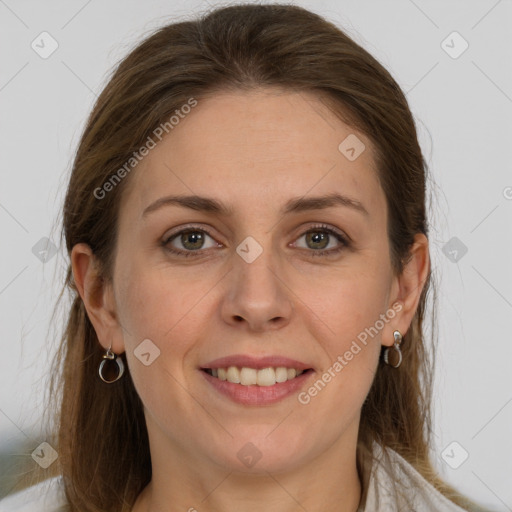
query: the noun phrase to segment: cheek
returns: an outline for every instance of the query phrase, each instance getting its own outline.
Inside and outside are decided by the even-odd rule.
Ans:
[[[194,279],[192,275],[188,280],[178,276],[174,277],[155,268],[146,270],[127,272],[120,276],[121,285],[119,293],[120,301],[120,320],[126,328],[127,335],[131,343],[138,343],[146,338],[152,339],[158,344],[168,344],[168,339],[178,339],[185,340],[183,331],[189,323],[188,317],[194,314],[194,307],[206,293],[202,280]]]
[[[378,362],[382,341],[382,328],[393,320],[386,314],[387,280],[375,273],[363,273],[351,272],[333,282],[331,281],[323,287],[323,292],[311,296],[311,310],[322,311],[321,317],[327,328],[323,329],[322,342],[327,356],[323,373],[319,377],[321,381],[316,388],[320,389],[329,388],[326,395],[333,395],[323,403],[336,403],[340,406],[363,401],[371,385]]]
[[[372,271],[365,270],[360,272],[355,268],[347,269],[341,274],[323,282],[321,288],[314,294],[309,294],[308,303],[313,311],[321,311],[322,318],[330,328],[330,343],[341,348],[351,339],[356,339],[358,335],[375,324],[386,311],[386,303],[389,290],[389,284],[386,275],[376,270]]]
[[[350,295],[339,293],[331,298],[328,307],[330,329],[323,331],[325,336],[318,340],[325,350],[324,364],[315,379],[299,398],[299,402],[305,405],[310,404],[318,417],[330,417],[333,423],[327,428],[333,434],[344,428],[358,415],[372,384],[378,364],[381,347],[380,331],[372,329],[382,314],[381,301],[377,296],[370,296],[361,290]]]
[[[179,383],[183,382],[184,370],[184,361],[196,338],[198,315],[200,310],[198,302],[202,290],[198,289],[201,283],[193,287],[171,284],[176,282],[168,277],[164,278],[161,272],[154,269],[150,271],[127,272],[119,275],[121,284],[118,291],[118,302],[119,320],[123,328],[126,356],[135,387],[147,411],[158,416],[165,416],[164,405],[174,407],[187,402],[187,395]]]

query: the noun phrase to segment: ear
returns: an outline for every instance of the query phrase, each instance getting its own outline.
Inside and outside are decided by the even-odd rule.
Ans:
[[[409,328],[417,308],[430,268],[429,244],[426,236],[422,233],[418,233],[415,237],[413,245],[410,251],[410,257],[404,267],[402,274],[393,278],[392,291],[390,296],[393,300],[390,302],[388,307],[393,309],[397,312],[395,316],[386,326],[387,328],[382,338],[382,344],[388,346],[393,345],[394,341],[393,331],[398,330],[404,336]],[[401,306],[400,311],[397,305]]]
[[[98,263],[91,249],[87,244],[79,243],[74,246],[71,253],[71,264],[75,283],[83,302],[90,320],[96,332],[99,342],[106,350],[111,346],[114,353],[118,354],[124,351],[124,344],[121,327],[118,321],[112,285],[101,276]]]

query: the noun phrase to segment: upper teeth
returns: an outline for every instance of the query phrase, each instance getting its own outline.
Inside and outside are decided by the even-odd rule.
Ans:
[[[243,367],[239,369],[233,365],[227,368],[220,368],[211,370],[212,375],[222,380],[226,380],[229,382],[247,385],[270,386],[290,380],[303,373],[303,370],[297,370],[293,368],[280,367],[274,368],[271,367],[258,370],[253,368]]]

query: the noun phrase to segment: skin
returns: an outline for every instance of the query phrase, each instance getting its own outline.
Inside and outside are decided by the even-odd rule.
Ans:
[[[260,88],[250,92],[222,92],[202,100],[134,170],[121,205],[113,281],[100,282],[89,246],[77,243],[71,255],[74,278],[102,346],[118,353],[126,351],[129,369],[145,409],[154,477],[139,497],[132,511],[216,511],[227,510],[295,512],[301,510],[355,512],[361,497],[361,486],[356,469],[356,446],[361,407],[375,376],[381,345],[392,346],[394,329],[406,334],[416,309],[429,267],[428,241],[423,234],[417,235],[409,263],[400,277],[393,274],[389,255],[386,200],[373,168],[372,146],[368,138],[338,120],[315,95]],[[216,358],[239,353],[259,356],[277,354],[303,361],[315,369],[302,390],[312,385],[350,346],[360,333],[394,305],[402,308],[306,406],[298,402],[297,393],[271,406],[239,405],[216,393],[197,368]],[[168,205],[142,218],[143,209],[158,199],[169,194],[196,194],[222,200],[236,212],[230,217]],[[282,215],[279,209],[292,197],[324,195],[335,191],[361,201],[369,215],[341,206]],[[349,236],[353,242],[334,256],[311,256],[312,252],[341,246],[333,235],[321,244],[303,234],[320,222]],[[167,245],[186,252],[200,246],[200,256],[182,257],[167,252],[160,243],[188,223],[210,230],[202,246],[190,238],[176,238]],[[354,132],[367,148],[355,161],[350,161],[337,149],[341,141]],[[160,356],[147,367],[133,355],[138,345],[147,337],[161,350]],[[236,253],[237,246],[250,235],[264,248],[262,254],[249,264]],[[245,467],[236,453],[250,441],[263,455],[253,467]]]

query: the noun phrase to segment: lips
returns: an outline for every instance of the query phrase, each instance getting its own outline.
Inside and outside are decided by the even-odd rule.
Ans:
[[[314,376],[316,372],[310,371],[305,371],[300,375],[284,382],[268,386],[250,385],[244,385],[221,380],[207,373],[207,369],[199,372],[203,377],[209,386],[217,395],[225,397],[231,401],[246,406],[266,406],[274,404],[291,396],[300,391]]]
[[[256,369],[257,370],[272,367],[279,367],[294,368],[298,370],[303,370],[314,369],[312,366],[300,361],[279,355],[260,357],[255,357],[242,354],[237,354],[235,355],[219,358],[200,366],[202,370],[211,369],[226,368],[233,366],[240,368],[244,367]]]

